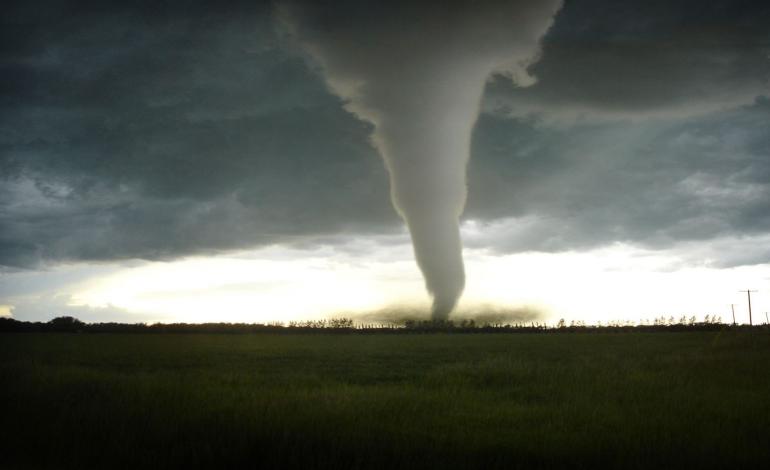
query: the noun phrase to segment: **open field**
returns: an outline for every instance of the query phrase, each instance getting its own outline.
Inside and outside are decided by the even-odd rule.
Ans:
[[[91,334],[1,334],[0,344],[0,468],[178,468],[182,467],[323,468],[528,468],[551,467],[695,468],[762,467],[770,460],[770,335],[767,331],[666,333],[325,335]]]

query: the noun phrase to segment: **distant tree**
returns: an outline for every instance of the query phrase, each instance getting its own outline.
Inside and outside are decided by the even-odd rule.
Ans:
[[[70,332],[74,332],[82,330],[85,325],[83,322],[71,316],[64,316],[60,317],[56,317],[48,322],[49,327],[54,331]]]
[[[343,328],[353,328],[353,320],[349,318],[334,318],[330,319],[328,324],[330,328],[334,328],[338,329]]]
[[[25,322],[18,321],[12,318],[2,317],[0,315],[0,332],[24,331],[24,329],[28,324]]]

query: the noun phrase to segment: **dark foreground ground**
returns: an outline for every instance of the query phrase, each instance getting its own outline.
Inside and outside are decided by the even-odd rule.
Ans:
[[[600,468],[764,468],[770,458],[770,335],[766,332],[691,332],[686,333],[422,335],[324,335],[0,334],[0,468],[525,468],[558,467]]]

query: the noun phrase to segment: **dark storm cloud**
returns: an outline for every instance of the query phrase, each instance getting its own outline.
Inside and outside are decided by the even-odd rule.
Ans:
[[[770,231],[770,135],[770,100],[761,97],[753,104],[730,111],[682,120],[648,121],[642,123],[586,124],[555,128],[539,126],[536,122],[485,115],[477,128],[469,175],[469,200],[466,218],[492,221],[508,217],[516,220],[494,232],[492,237],[469,241],[469,246],[491,246],[501,251],[545,250],[554,251],[594,247],[617,241],[643,244],[655,248],[663,248],[679,241],[735,236],[757,236]]]
[[[765,2],[592,2],[567,2],[544,40],[542,58],[528,69],[539,80],[528,88],[515,88],[509,80],[495,79],[487,85],[485,111],[477,125],[469,174],[469,200],[465,218],[488,222],[486,235],[467,240],[468,246],[489,247],[504,252],[535,250],[554,251],[591,248],[622,241],[661,249],[689,242],[760,236],[770,230],[770,124],[770,6]],[[716,253],[715,265],[736,265],[770,261],[761,243],[746,254]]]
[[[357,234],[400,230],[400,222],[390,205],[386,171],[369,142],[373,127],[352,116],[276,30],[268,2],[227,3],[214,8],[211,2],[135,2],[121,8],[102,2],[28,2],[6,5],[0,18],[0,265],[29,267],[44,261],[136,258],[159,259],[281,242],[342,244]],[[503,251],[578,249],[622,241],[663,248],[681,242],[767,234],[770,228],[767,200],[770,176],[768,83],[770,63],[770,20],[766,3],[730,2],[606,2],[567,2],[544,41],[540,60],[528,70],[538,79],[530,88],[515,88],[508,79],[497,78],[487,85],[485,109],[475,129],[469,175],[469,198],[465,217],[505,228],[467,243]],[[763,250],[725,264],[739,264],[767,260]]]
[[[532,88],[516,89],[508,80],[495,80],[488,88],[486,108],[520,116],[535,113],[555,117],[594,117],[606,114],[623,117],[667,114],[685,115],[751,103],[757,95],[767,94],[770,86],[770,3],[754,1],[683,1],[590,0],[567,2],[545,40],[541,59],[529,69],[539,80]]]
[[[41,259],[165,258],[203,251],[251,246],[340,231],[349,225],[370,231],[397,219],[388,204],[386,172],[368,142],[370,127],[350,117],[301,59],[283,50],[275,33],[268,6],[252,3],[202,11],[186,2],[170,12],[152,6],[123,10],[63,7],[14,12],[5,17],[2,96],[0,100],[0,163],[4,196],[0,205],[0,265],[30,265]]]

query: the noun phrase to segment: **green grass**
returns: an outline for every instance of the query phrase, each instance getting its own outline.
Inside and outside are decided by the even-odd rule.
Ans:
[[[0,468],[286,468],[596,468],[600,465],[619,468],[686,467],[694,468],[763,467],[770,459],[770,334],[758,332],[689,333],[422,335],[191,335],[3,334],[0,342]]]

